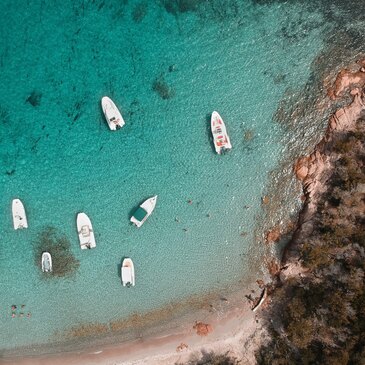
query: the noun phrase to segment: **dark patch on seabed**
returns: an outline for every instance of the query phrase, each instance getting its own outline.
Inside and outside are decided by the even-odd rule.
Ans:
[[[298,5],[303,8],[307,9],[308,12],[321,12],[323,15],[326,21],[335,21],[339,26],[343,27],[344,23],[352,24],[356,20],[363,21],[364,19],[363,9],[365,8],[365,0],[359,0],[315,0],[304,2],[301,0],[291,0],[290,3],[286,0],[252,0],[252,3],[256,5],[265,5],[282,4],[290,6],[291,5]]]
[[[26,100],[26,102],[30,103],[33,107],[35,107],[39,106],[41,101],[42,95],[42,93],[38,91],[34,90]]]
[[[207,2],[207,0],[162,0],[162,4],[167,12],[176,15],[179,13],[191,12],[196,10],[199,5],[205,2]]]
[[[165,11],[175,16],[193,11],[200,19],[208,19],[211,21],[223,22],[232,19],[239,19],[238,25],[244,24],[244,20],[247,15],[243,9],[246,7],[245,1],[233,0],[161,0],[161,4]]]
[[[147,13],[148,7],[147,3],[143,3],[140,3],[135,6],[132,12],[132,18],[135,23],[139,23],[143,20]]]
[[[34,247],[34,254],[35,264],[41,271],[41,257],[43,252],[49,252],[52,258],[53,270],[51,273],[44,273],[44,278],[61,277],[72,276],[79,267],[80,263],[74,256],[71,250],[71,246],[70,242],[65,235],[60,232],[55,228],[47,225],[38,235]]]
[[[175,91],[172,87],[168,85],[163,74],[162,74],[154,80],[152,86],[153,91],[155,91],[161,98],[165,100],[170,99],[175,95]]]

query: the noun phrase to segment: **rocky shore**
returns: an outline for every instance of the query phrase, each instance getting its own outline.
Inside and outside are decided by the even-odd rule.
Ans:
[[[365,93],[364,89],[365,81],[365,59],[357,62],[361,70],[352,72],[346,69],[340,71],[332,88],[329,88],[328,95],[332,100],[337,100],[349,93],[353,98],[350,104],[339,109],[331,116],[323,139],[319,142],[310,155],[299,158],[294,165],[294,170],[297,177],[302,183],[303,188],[304,202],[303,208],[299,218],[298,227],[293,238],[285,251],[283,263],[286,267],[282,272],[283,277],[288,274],[298,265],[299,255],[298,245],[313,232],[316,222],[315,215],[318,211],[319,202],[327,191],[329,186],[334,183],[330,179],[337,167],[336,164],[346,154],[351,158],[353,158],[351,150],[347,151],[338,150],[337,145],[342,143],[345,139],[347,135],[353,132],[364,133],[364,124],[361,118],[365,118]],[[359,142],[364,142],[363,135]],[[361,161],[359,168],[363,168]],[[359,189],[363,189],[361,183]]]
[[[348,69],[340,71],[332,86],[328,90],[328,96],[335,105],[352,101],[339,109],[331,116],[324,136],[310,155],[299,158],[294,165],[294,170],[298,179],[302,182],[304,203],[293,238],[285,250],[280,269],[274,273],[269,306],[262,314],[271,338],[256,353],[256,359],[258,364],[364,364],[365,352],[365,341],[363,337],[365,330],[365,141],[365,59],[357,62]]]

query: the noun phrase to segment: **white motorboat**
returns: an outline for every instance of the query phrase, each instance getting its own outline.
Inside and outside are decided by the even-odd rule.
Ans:
[[[43,252],[42,255],[42,272],[52,272],[52,258],[49,252]]]
[[[95,248],[96,246],[95,238],[92,225],[90,220],[89,217],[84,213],[82,212],[77,214],[77,229],[79,237],[80,245],[81,249],[88,249]]]
[[[211,118],[211,129],[216,153],[219,154],[227,150],[230,150],[232,147],[228,134],[226,130],[226,127],[224,122],[220,115],[215,111],[213,111]]]
[[[157,200],[157,195],[148,199],[141,204],[133,214],[131,218],[130,217],[130,221],[138,227],[141,227],[143,224],[151,214],[155,208]]]
[[[121,269],[121,277],[122,285],[125,286],[129,287],[131,286],[135,286],[135,274],[133,261],[129,258],[125,258],[122,262]]]
[[[109,97],[105,96],[104,96],[101,101],[103,112],[109,126],[110,130],[115,130],[123,127],[125,123],[123,118],[120,112],[114,103]]]
[[[14,199],[12,202],[12,208],[13,222],[14,228],[15,230],[19,229],[28,228],[28,225],[25,210],[22,202],[18,199]]]

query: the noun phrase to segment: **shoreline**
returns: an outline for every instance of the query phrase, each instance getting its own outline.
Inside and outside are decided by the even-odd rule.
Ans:
[[[332,87],[328,88],[327,93],[332,101],[336,101],[348,92],[352,98],[350,103],[338,109],[330,116],[327,128],[323,137],[310,154],[299,158],[295,162],[293,168],[297,178],[302,184],[304,199],[303,207],[299,215],[297,227],[289,243],[284,250],[282,264],[291,266],[280,271],[284,273],[294,269],[294,271],[300,270],[297,265],[299,259],[297,245],[302,238],[308,236],[313,230],[313,225],[312,219],[316,211],[319,200],[327,190],[326,184],[330,174],[334,169],[334,163],[338,160],[339,155],[327,150],[328,144],[333,142],[335,132],[347,132],[355,129],[357,120],[360,118],[365,108],[365,93],[361,90],[365,85],[365,59],[358,61],[351,66],[352,71],[346,68],[341,70],[337,75]]]
[[[262,328],[258,315],[253,312],[251,303],[245,297],[242,291],[235,293],[233,298],[225,299],[231,307],[225,314],[219,311],[207,314],[204,310],[194,313],[196,320],[182,326],[176,331],[167,330],[153,335],[130,341],[109,345],[96,345],[92,344],[79,351],[62,352],[31,356],[27,355],[19,357],[7,357],[0,359],[0,364],[28,365],[63,364],[85,365],[92,364],[122,364],[127,365],[156,364],[170,364],[178,362],[185,362],[194,357],[198,358],[204,353],[226,353],[235,358],[241,358],[245,356],[244,349],[257,347],[261,344]],[[200,323],[202,328],[207,330],[202,333],[198,334]],[[250,351],[251,355],[255,351]]]
[[[365,129],[365,58],[339,72],[333,84],[328,90],[328,95],[332,100],[341,105],[330,117],[323,137],[310,154],[298,158],[293,167],[295,173],[302,186],[304,203],[292,238],[285,248],[280,265],[272,276],[270,306],[264,315],[269,341],[263,343],[257,351],[257,362],[263,365],[270,365],[274,363],[318,363],[325,364],[340,363],[363,364],[363,335],[365,328],[362,319],[365,294],[364,272],[365,246],[365,149],[364,141]]]

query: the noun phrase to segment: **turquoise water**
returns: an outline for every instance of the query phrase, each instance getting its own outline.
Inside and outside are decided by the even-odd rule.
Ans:
[[[197,2],[195,7],[178,7],[176,2],[93,1],[19,2],[1,1],[0,76],[0,233],[0,268],[1,286],[0,309],[0,350],[60,341],[71,327],[91,323],[105,323],[159,308],[173,301],[184,300],[197,293],[224,292],[240,280],[252,281],[262,274],[261,262],[266,249],[255,234],[262,209],[261,199],[271,181],[269,172],[275,169],[286,151],[283,141],[290,139],[290,132],[272,120],[287,88],[299,88],[309,80],[311,63],[323,48],[323,20],[320,13],[299,11],[301,5],[256,5],[250,2]],[[72,252],[81,264],[72,277],[45,280],[34,259],[34,251],[39,233],[47,226],[53,226],[70,241]],[[216,109],[225,120],[233,147],[229,154],[220,157],[214,153],[209,128],[209,115]],[[85,211],[93,222],[97,243],[95,251],[80,251],[76,229],[76,213]],[[110,132],[101,113],[100,100],[103,95],[111,96],[121,110],[127,124],[118,132]],[[158,198],[156,210],[140,230],[129,224],[130,212],[144,199],[156,194]],[[136,287],[128,290],[121,287],[117,266],[124,255],[133,258],[136,269]],[[11,201],[19,197],[27,208],[29,230],[13,231],[11,216]],[[289,24],[295,24],[299,20],[308,25],[304,36],[294,42],[282,29]],[[11,318],[11,304],[24,304],[32,314],[32,318]],[[294,212],[294,205],[282,208],[286,214]]]

